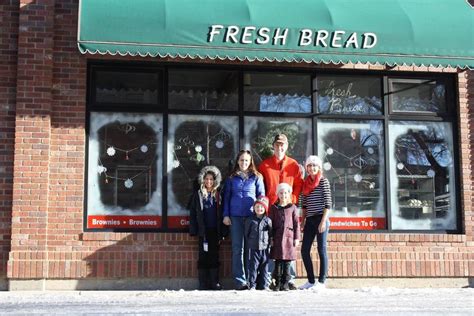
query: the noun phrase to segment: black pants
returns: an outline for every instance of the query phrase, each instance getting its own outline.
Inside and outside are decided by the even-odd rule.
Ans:
[[[251,288],[264,289],[268,287],[269,283],[267,280],[268,267],[269,259],[269,253],[268,249],[264,250],[258,250],[250,249],[249,252],[248,269],[248,273],[249,287]]]
[[[275,262],[274,277],[276,281],[276,290],[289,290],[289,282],[291,279],[291,275],[290,270],[291,260],[282,260],[276,259]]]
[[[200,237],[199,240],[199,252],[198,265],[198,269],[213,269],[219,267],[219,245],[216,228],[210,228],[206,230],[206,236],[205,240],[207,241],[208,245],[208,251],[206,252],[203,248],[204,238]]]
[[[318,282],[323,283],[325,282],[327,276],[328,266],[327,243],[327,237],[329,229],[329,222],[327,222],[326,230],[322,233],[319,233],[318,228],[323,216],[321,215],[317,215],[306,218],[304,229],[304,232],[301,250],[301,254],[309,283],[315,283],[315,278],[311,254],[311,248],[315,238],[317,239],[317,247],[320,263]]]

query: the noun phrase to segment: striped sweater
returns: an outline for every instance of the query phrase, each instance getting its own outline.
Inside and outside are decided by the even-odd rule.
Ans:
[[[332,203],[330,187],[329,182],[327,178],[322,177],[319,184],[316,188],[311,191],[309,195],[303,195],[303,208],[306,209],[306,217],[309,217],[317,215],[322,215],[325,208],[326,209],[330,210]]]

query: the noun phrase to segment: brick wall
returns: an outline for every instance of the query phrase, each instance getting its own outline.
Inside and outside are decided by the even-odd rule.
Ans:
[[[16,92],[14,84],[8,88],[7,104],[14,104],[16,97],[16,122],[11,250],[8,265],[8,277],[12,279],[31,279],[38,278],[59,279],[195,277],[197,254],[196,239],[182,233],[83,233],[84,170],[85,166],[85,119],[86,67],[87,59],[155,61],[159,59],[103,56],[84,56],[79,53],[76,42],[78,0],[37,0],[23,3],[19,9],[19,43],[18,68],[10,72],[18,77]],[[471,191],[473,181],[472,136],[474,132],[474,76],[472,72],[459,72],[459,105],[463,218],[465,235],[423,234],[355,234],[331,233],[329,239],[330,277],[438,277],[442,276],[463,277],[474,275],[474,220]],[[7,146],[7,150],[0,152],[0,159],[12,160],[12,125],[10,108],[10,120],[1,120],[0,124],[8,124],[10,144],[0,139],[0,146]],[[230,248],[226,240],[221,253],[223,274],[230,276]],[[341,67],[321,66],[327,68],[385,70],[385,66],[346,65]],[[0,208],[8,213],[9,197],[8,189],[0,189]],[[391,71],[444,71],[429,67],[395,67]],[[10,217],[2,215],[3,225],[8,231]],[[301,259],[297,263],[299,275],[304,275]],[[264,66],[276,66],[268,63],[253,63]],[[3,242],[10,237],[4,232]],[[196,61],[202,63],[216,63],[213,61]]]
[[[52,100],[51,90],[54,23],[54,1],[21,1],[19,15],[18,54],[16,105],[14,173],[12,216],[12,233],[10,258],[8,266],[8,277],[14,277],[21,274],[27,277],[45,277],[45,260],[47,260],[46,244],[47,240],[48,189],[51,125],[50,117]],[[16,260],[18,255],[25,260]]]
[[[13,162],[15,127],[16,84],[16,77],[18,30],[18,23],[19,1],[3,1],[0,5],[0,115],[0,278],[6,277],[7,271],[6,266],[8,258],[8,253],[10,249],[11,223],[11,217],[13,182]]]

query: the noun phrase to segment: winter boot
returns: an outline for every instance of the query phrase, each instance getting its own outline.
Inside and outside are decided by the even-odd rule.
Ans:
[[[282,271],[280,262],[276,261],[274,266],[274,270],[272,274],[272,281],[270,287],[270,289],[274,291],[278,291],[280,290],[281,282],[281,273]]]
[[[290,261],[284,261],[282,264],[281,282],[280,285],[280,291],[288,291],[289,289],[289,282],[291,278],[290,269]]]
[[[219,282],[219,272],[218,268],[213,268],[209,270],[210,276],[210,289],[213,290],[222,290],[222,287]]]
[[[199,286],[199,290],[208,290],[209,288],[209,270],[207,269],[198,269]]]

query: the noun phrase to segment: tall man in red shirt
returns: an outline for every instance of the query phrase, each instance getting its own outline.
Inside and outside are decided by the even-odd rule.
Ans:
[[[302,189],[303,181],[303,176],[298,162],[290,157],[286,156],[286,152],[288,148],[288,140],[286,134],[277,134],[274,139],[273,145],[274,155],[266,159],[259,165],[258,170],[264,177],[265,191],[269,199],[271,205],[275,203],[277,199],[276,190],[279,183],[288,183],[293,189],[292,198],[292,202],[297,205],[300,193]]]
[[[266,194],[269,199],[270,205],[274,204],[278,199],[276,191],[279,183],[288,183],[292,188],[292,200],[293,204],[298,205],[299,196],[303,185],[303,175],[300,167],[297,161],[286,155],[286,152],[288,148],[288,137],[284,134],[277,134],[274,139],[273,143],[274,155],[266,159],[259,165],[258,170],[263,176],[264,180]],[[292,261],[291,268],[292,281],[290,279],[290,289],[296,289],[294,282],[296,275],[295,265]],[[274,267],[272,260],[269,266],[269,273],[273,271]],[[271,282],[271,274],[267,275]]]

